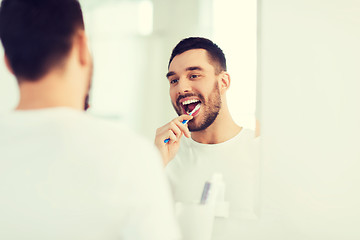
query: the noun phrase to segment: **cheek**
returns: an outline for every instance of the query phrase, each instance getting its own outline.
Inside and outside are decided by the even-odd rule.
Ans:
[[[175,103],[176,101],[176,92],[172,89],[170,87],[169,94],[172,102]]]

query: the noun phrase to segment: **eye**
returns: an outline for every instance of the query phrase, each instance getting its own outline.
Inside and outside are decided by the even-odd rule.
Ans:
[[[174,84],[178,82],[178,79],[174,79],[170,81],[170,84]]]
[[[199,75],[195,74],[191,74],[189,78],[191,79],[195,79],[199,77]]]

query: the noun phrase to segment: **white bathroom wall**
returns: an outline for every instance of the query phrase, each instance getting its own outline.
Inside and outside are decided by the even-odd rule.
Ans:
[[[110,1],[100,2],[96,5],[85,5],[84,13],[87,35],[89,36],[90,46],[94,61],[94,69],[93,82],[90,97],[90,104],[89,113],[98,116],[118,121],[123,121],[132,128],[135,129],[142,123],[139,117],[140,109],[142,108],[141,101],[143,97],[141,93],[144,81],[143,74],[144,65],[146,64],[146,57],[147,37],[144,33],[142,26],[143,22],[147,20],[148,25],[152,26],[152,18],[148,19],[143,19],[145,14],[152,14],[151,8],[144,12],[142,9],[142,3],[151,3],[151,1]]]
[[[254,129],[255,125],[256,95],[257,47],[257,0],[213,0],[213,40],[221,47],[225,54],[227,61],[227,70],[231,78],[231,85],[227,93],[228,105],[234,119],[238,124],[244,127]]]
[[[261,220],[263,234],[259,239],[325,240],[336,239],[352,240],[360,239],[359,221],[360,211],[360,93],[360,0],[265,0],[259,2],[259,26],[258,113],[262,126],[262,194],[263,204]]]

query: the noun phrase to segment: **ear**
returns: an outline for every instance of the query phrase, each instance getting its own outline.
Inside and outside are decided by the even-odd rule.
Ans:
[[[219,78],[220,76],[219,82],[219,86],[221,93],[227,92],[225,91],[230,87],[230,83],[231,81],[230,76],[227,72],[223,71],[224,72],[220,73]]]
[[[89,49],[88,44],[88,40],[87,38],[84,30],[79,30],[76,35],[74,43],[77,45],[79,61],[82,66],[86,66],[90,64],[91,62],[91,58]]]
[[[14,75],[14,72],[10,64],[10,62],[6,54],[4,54],[4,58],[5,64],[9,72]]]
[[[255,135],[255,137],[259,137],[260,135],[260,123],[258,119],[256,119]]]

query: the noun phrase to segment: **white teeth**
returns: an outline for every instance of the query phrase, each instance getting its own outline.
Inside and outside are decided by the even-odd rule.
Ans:
[[[199,100],[195,99],[191,99],[193,100],[188,100],[183,102],[182,105],[187,105],[192,103],[199,102]]]

